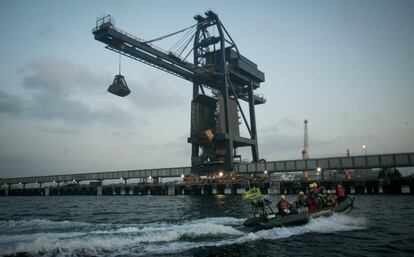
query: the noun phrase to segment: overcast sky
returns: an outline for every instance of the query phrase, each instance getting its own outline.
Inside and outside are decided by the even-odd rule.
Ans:
[[[414,1],[227,1],[73,1],[4,1],[0,2],[0,27],[1,31],[0,60],[0,177],[8,177],[177,166],[190,166],[190,146],[186,141],[190,128],[191,83],[133,60],[123,59],[121,69],[133,93],[124,99],[105,92],[118,70],[118,56],[93,39],[92,31],[97,17],[112,13],[118,27],[141,38],[150,39],[175,31],[195,23],[192,17],[210,9],[217,13],[237,44],[241,53],[256,63],[266,75],[266,81],[259,90],[267,99],[267,103],[256,107],[260,157],[269,160],[299,159],[303,145],[303,119],[309,119],[309,157],[336,156],[345,155],[348,148],[353,155],[363,154],[362,145],[366,144],[368,153],[414,152]]]

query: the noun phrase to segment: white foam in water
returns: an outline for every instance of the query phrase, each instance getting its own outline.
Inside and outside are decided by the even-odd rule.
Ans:
[[[237,238],[230,238],[214,242],[209,241],[199,242],[173,242],[160,246],[148,245],[140,255],[145,255],[151,253],[161,254],[164,253],[176,253],[200,247],[213,246],[220,246],[245,243],[246,242],[260,240],[276,240],[306,233],[330,233],[344,231],[360,230],[365,229],[366,220],[363,218],[358,218],[341,215],[335,215],[325,218],[312,219],[307,225],[286,228],[285,227],[259,231],[254,233],[249,233]]]
[[[18,230],[36,224],[35,228],[40,224],[52,224],[62,226],[63,223],[69,231],[64,233],[55,233],[45,232],[28,234],[12,235],[4,235],[0,236],[0,256],[9,255],[24,252],[32,254],[45,254],[50,253],[54,255],[76,255],[76,251],[89,252],[94,254],[101,251],[111,251],[139,244],[143,244],[176,241],[183,237],[192,238],[199,238],[207,236],[241,236],[243,233],[230,226],[223,225],[223,223],[239,223],[243,221],[231,218],[217,218],[217,223],[214,218],[197,220],[177,225],[168,225],[164,223],[154,224],[147,224],[144,228],[142,225],[138,226],[125,225],[124,227],[106,230],[100,230],[103,224],[84,224],[92,230],[85,232],[77,232],[78,226],[72,226],[71,222],[57,222],[41,220],[23,221],[12,221],[0,223],[0,229],[7,227],[12,227]]]
[[[7,230],[22,229],[44,229],[51,228],[55,229],[59,228],[76,227],[83,227],[93,225],[89,223],[80,222],[66,221],[68,220],[60,221],[53,221],[41,219],[33,219],[31,220],[26,220],[12,221],[14,220],[6,221],[0,221],[0,228],[3,229]]]
[[[240,219],[229,217],[218,217],[214,218],[208,218],[191,221],[191,222],[196,223],[209,223],[227,225],[234,226],[238,226],[243,224],[243,222],[247,219]]]
[[[246,236],[248,238],[241,238],[239,239],[241,242],[253,240],[264,239],[274,240],[307,233],[330,233],[342,231],[348,231],[365,229],[365,225],[366,221],[362,218],[357,218],[341,215],[335,215],[323,218],[311,219],[309,223],[305,225],[301,226],[292,227],[286,228],[274,228],[269,230],[265,230],[259,231],[255,233],[251,233]]]
[[[41,223],[59,227],[66,226],[68,232],[62,233],[41,232],[24,234],[0,235],[0,256],[9,255],[25,252],[33,255],[58,256],[75,256],[79,254],[105,255],[105,253],[144,255],[166,253],[176,253],[204,246],[219,246],[233,244],[238,244],[250,241],[266,239],[267,240],[275,240],[307,233],[329,233],[340,231],[360,230],[365,228],[365,220],[341,215],[335,215],[330,217],[314,219],[304,226],[285,228],[278,228],[246,234],[232,227],[241,225],[244,220],[228,217],[210,218],[189,221],[182,224],[168,224],[164,223],[142,224],[135,225],[131,224],[112,224],[112,228],[108,228],[110,224],[100,224],[82,223],[83,227],[87,227],[88,231],[79,231],[79,222],[57,222],[41,220],[0,222],[0,231],[7,227],[19,228]]]

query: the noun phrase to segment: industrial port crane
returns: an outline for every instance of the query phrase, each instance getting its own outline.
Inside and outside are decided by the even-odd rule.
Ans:
[[[207,11],[204,16],[198,15],[194,17],[196,24],[185,29],[148,41],[136,37],[116,27],[110,14],[97,20],[96,25],[93,31],[95,39],[106,44],[106,48],[118,53],[192,82],[193,88],[193,93],[191,105],[191,134],[187,141],[192,145],[192,155],[191,160],[193,172],[201,174],[212,171],[233,171],[237,147],[250,147],[253,161],[259,161],[255,111],[255,105],[266,103],[265,99],[253,93],[265,79],[264,73],[257,69],[257,65],[241,55],[235,43],[217,15],[211,11]],[[156,47],[150,43],[184,32],[189,39],[181,40],[181,47],[179,53],[165,51]],[[115,78],[108,91],[119,96],[127,96],[130,92],[123,77],[120,73]],[[249,122],[240,104],[241,100],[246,101],[249,107]],[[248,130],[249,136],[244,138],[240,134],[240,124],[244,124]],[[192,47],[185,58],[180,56],[193,40]],[[193,62],[185,60],[192,52]],[[244,120],[239,122],[239,112]],[[217,30],[218,36],[214,35]]]

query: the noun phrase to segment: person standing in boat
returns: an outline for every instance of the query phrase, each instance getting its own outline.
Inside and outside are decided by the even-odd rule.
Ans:
[[[279,215],[284,216],[290,213],[291,209],[292,209],[292,205],[287,201],[285,195],[280,195],[278,204],[277,205]]]
[[[324,188],[324,187],[321,186],[316,183],[312,183],[314,184],[314,190],[316,193],[317,194],[316,198],[318,205],[318,209],[323,208],[324,206],[324,197],[322,193]]]
[[[309,209],[310,212],[314,212],[318,210],[319,206],[318,202],[318,198],[319,194],[318,193],[315,189],[316,189],[316,183],[311,183],[309,186],[308,198],[309,206],[308,205]]]
[[[297,195],[294,203],[296,207],[296,208],[300,208],[306,206],[307,206],[307,198],[303,191],[300,191],[298,195]]]
[[[346,195],[345,190],[341,184],[338,184],[337,187],[336,191],[337,197],[337,201],[339,202],[343,200],[344,200]]]

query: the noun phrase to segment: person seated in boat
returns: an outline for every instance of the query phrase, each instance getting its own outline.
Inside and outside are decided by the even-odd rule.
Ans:
[[[294,203],[296,207],[296,208],[300,208],[306,206],[307,206],[307,198],[303,191],[300,191],[298,195],[296,197]]]
[[[344,187],[340,184],[338,184],[337,187],[336,191],[337,197],[337,201],[339,202],[343,200],[344,200],[346,195]]]
[[[279,215],[284,216],[290,213],[291,209],[292,209],[292,205],[287,201],[285,195],[280,195],[278,205],[277,203],[278,213]]]
[[[331,191],[332,190],[327,190],[327,192],[324,199],[324,205],[327,207],[332,207],[336,206],[336,200],[334,196]]]
[[[316,189],[317,184],[315,183],[311,183],[309,186],[309,191],[307,197],[308,195],[308,207],[310,212],[314,212],[318,210],[319,208],[318,200],[319,194],[315,189]]]

